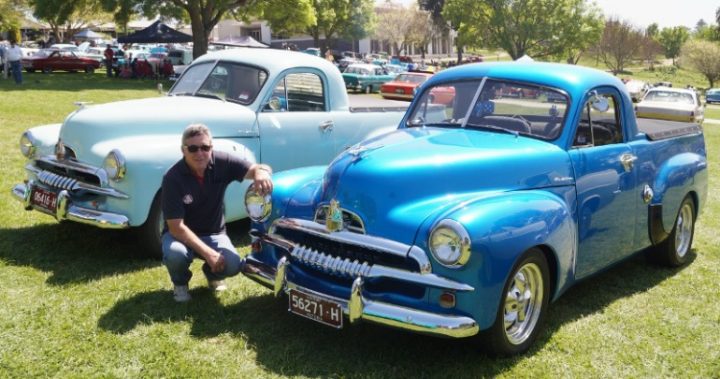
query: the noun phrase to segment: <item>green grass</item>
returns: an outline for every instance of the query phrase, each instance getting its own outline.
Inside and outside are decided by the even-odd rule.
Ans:
[[[73,100],[104,102],[119,99],[156,96],[155,83],[110,79],[94,74],[25,75],[26,83],[18,88],[9,80],[0,80],[0,164],[3,168],[0,177],[0,377],[264,377],[370,377],[374,378],[417,377],[549,377],[720,377],[720,302],[717,298],[720,288],[720,201],[717,164],[720,160],[720,128],[705,127],[710,165],[710,192],[697,231],[690,264],[678,269],[657,268],[638,256],[576,286],[551,306],[547,325],[529,354],[511,358],[494,358],[479,354],[470,343],[415,335],[367,324],[336,331],[286,313],[286,304],[258,285],[240,276],[229,279],[230,290],[217,296],[206,290],[199,263],[193,264],[192,302],[176,305],[171,298],[169,276],[159,262],[136,255],[132,233],[113,232],[67,223],[59,224],[48,216],[26,211],[8,193],[12,185],[24,179],[23,160],[17,146],[21,132],[30,126],[61,121],[74,107]],[[247,223],[232,223],[229,233],[241,251],[247,251]]]

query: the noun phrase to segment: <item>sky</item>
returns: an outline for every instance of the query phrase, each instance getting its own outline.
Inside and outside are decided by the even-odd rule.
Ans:
[[[630,22],[636,26],[644,28],[653,23],[657,23],[661,28],[665,27],[684,26],[694,28],[697,22],[702,19],[709,24],[715,24],[715,11],[720,5],[720,1],[716,0],[594,0],[607,17],[614,16]],[[416,3],[416,0],[392,0],[392,2],[399,3],[406,5]],[[376,3],[381,3],[386,0],[376,0]]]

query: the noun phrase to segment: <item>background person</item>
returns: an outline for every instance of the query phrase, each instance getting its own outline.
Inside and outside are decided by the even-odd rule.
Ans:
[[[112,49],[110,44],[108,44],[107,43],[105,51],[104,49],[105,64],[107,72],[107,76],[108,78],[112,77],[113,62],[114,56],[114,52]]]
[[[165,230],[162,237],[163,262],[167,269],[174,287],[173,291],[174,299],[179,302],[185,302],[191,299],[188,284],[193,274],[189,269],[194,258],[199,258],[205,261],[202,267],[210,288],[217,291],[226,289],[224,278],[238,274],[242,265],[242,261],[226,233],[224,215],[224,196],[226,188],[232,181],[253,180],[253,186],[261,193],[268,194],[272,192],[271,168],[263,164],[255,164],[224,152],[212,151],[212,138],[208,128],[201,124],[190,124],[183,133],[181,150],[184,157],[170,168],[165,175],[162,182],[161,203],[165,221]]]
[[[10,71],[12,74],[16,84],[18,85],[22,84],[22,69],[21,62],[23,53],[21,48],[19,47],[14,39],[10,39],[10,47],[6,50],[5,54],[5,58],[9,63]]]

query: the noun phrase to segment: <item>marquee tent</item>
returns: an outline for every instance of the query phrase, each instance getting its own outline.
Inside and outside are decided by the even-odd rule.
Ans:
[[[171,28],[158,20],[149,26],[132,34],[118,38],[118,43],[184,43],[193,41],[191,36]]]

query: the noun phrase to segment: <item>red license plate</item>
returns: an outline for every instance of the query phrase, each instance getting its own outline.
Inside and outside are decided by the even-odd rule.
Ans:
[[[335,328],[342,328],[343,324],[343,312],[340,304],[334,301],[294,289],[291,289],[289,293],[289,311],[296,314]]]
[[[52,213],[55,213],[57,208],[57,193],[52,192],[38,187],[34,187],[32,190],[30,200],[31,204],[49,211]]]

